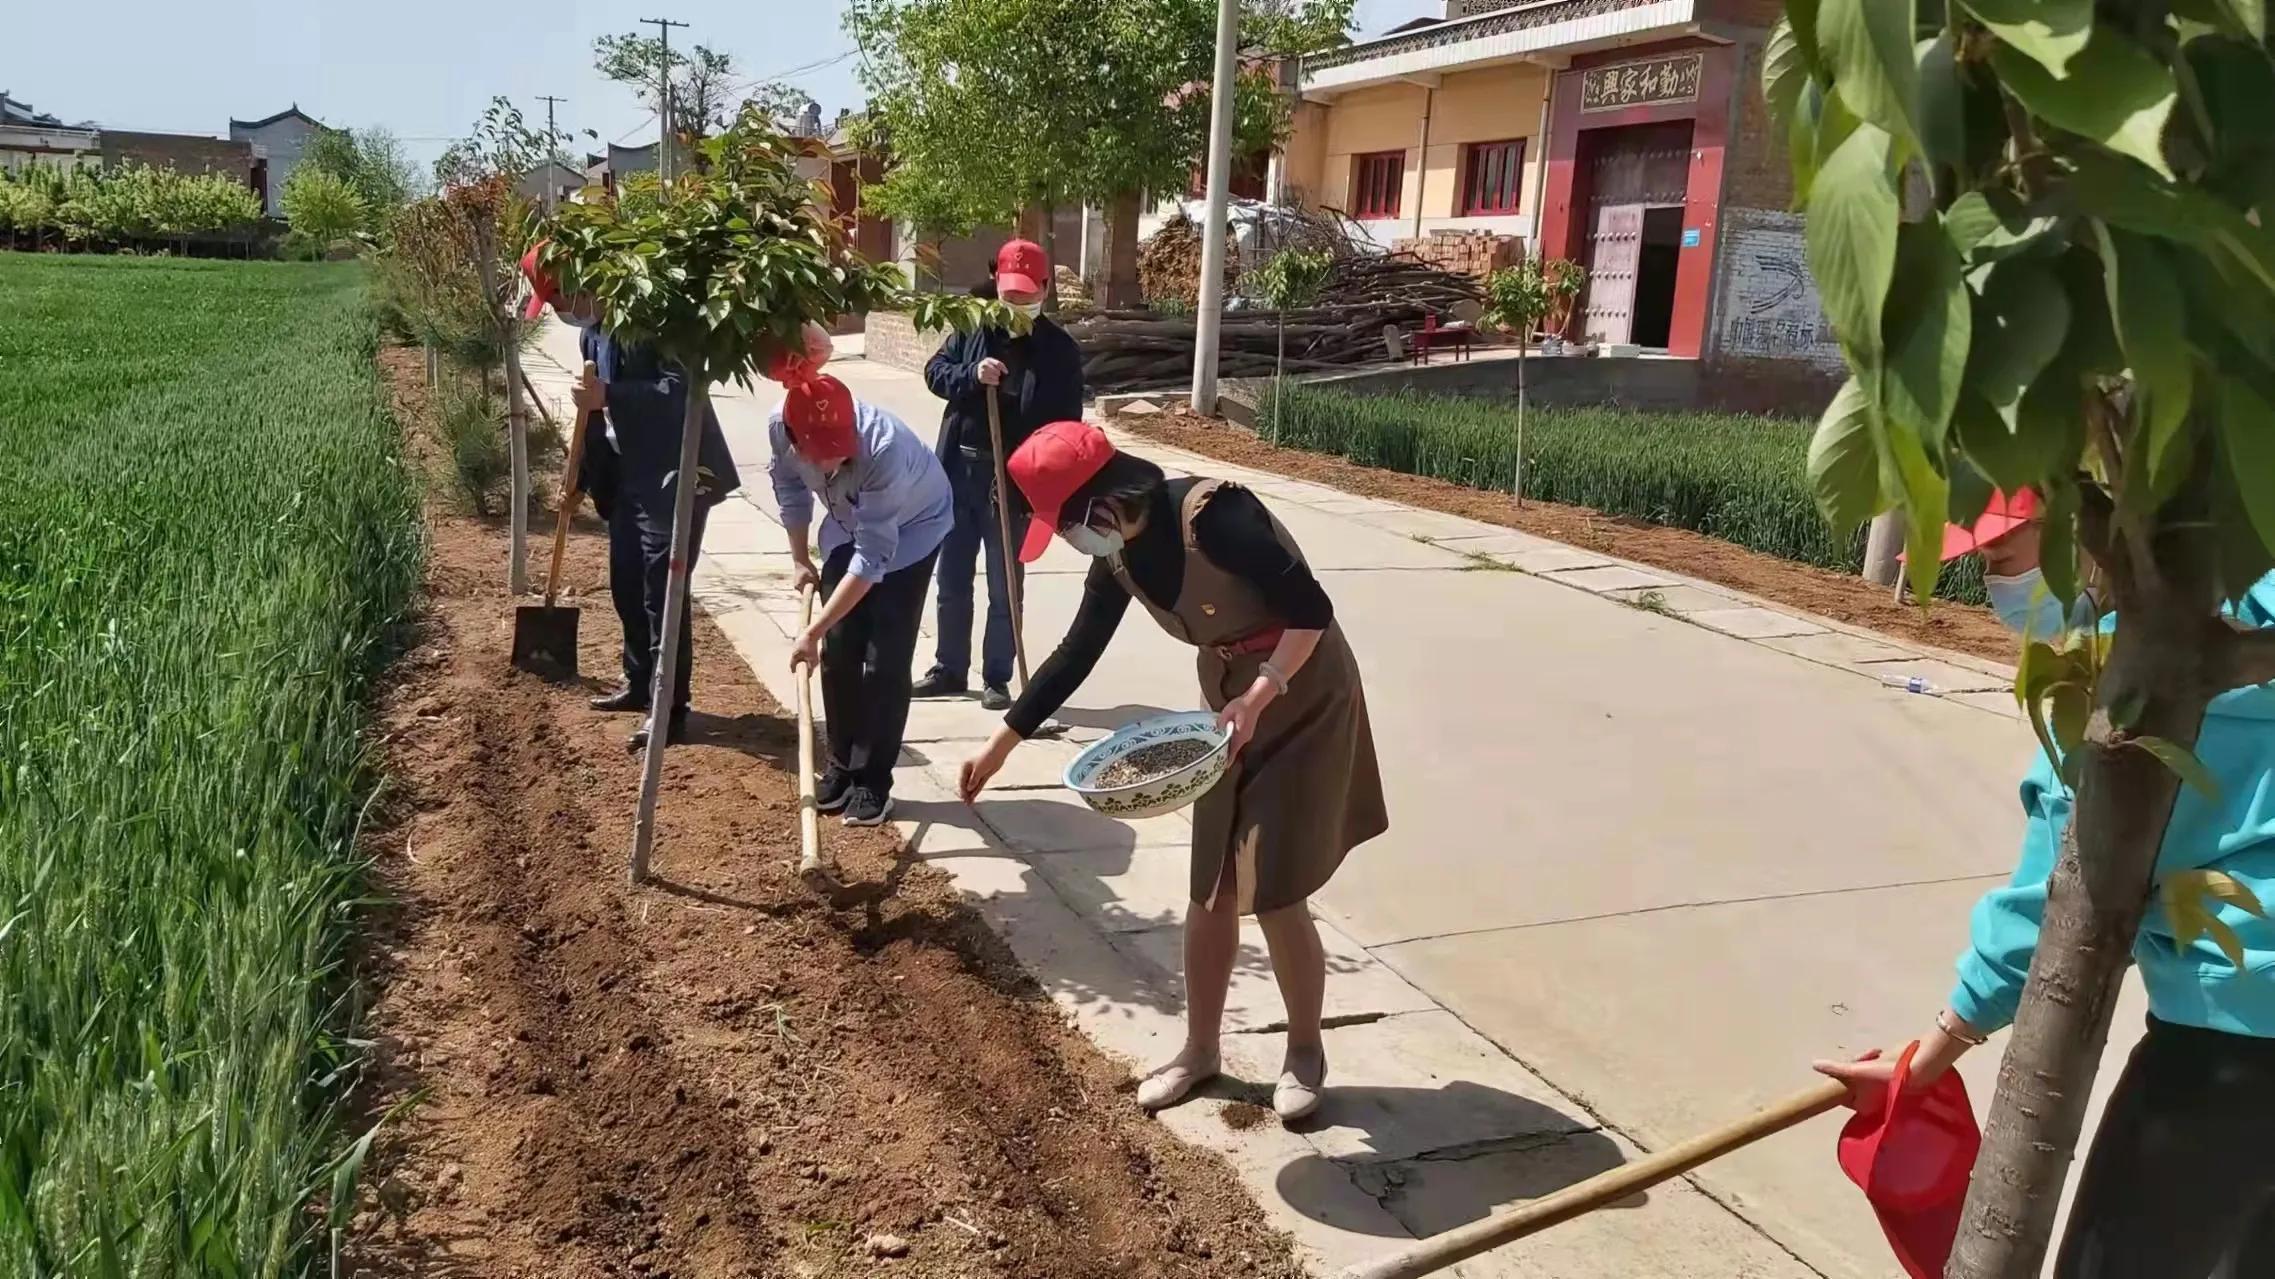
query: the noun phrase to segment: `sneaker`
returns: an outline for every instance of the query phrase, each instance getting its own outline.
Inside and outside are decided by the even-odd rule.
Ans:
[[[962,696],[968,692],[968,683],[964,677],[950,675],[936,667],[912,686],[911,695],[913,699],[934,699]]]
[[[647,693],[627,684],[605,695],[591,699],[589,705],[596,711],[613,713],[624,712],[643,712],[648,709],[649,701]]]
[[[845,808],[850,800],[853,787],[851,775],[845,770],[832,766],[823,774],[816,786],[817,811],[824,813],[837,813]]]
[[[983,709],[991,712],[1008,710],[1012,704],[1012,699],[1006,686],[998,684],[991,684],[984,687],[980,699],[980,703]]]
[[[666,746],[681,745],[687,741],[688,731],[687,712],[681,711],[668,716]],[[653,715],[627,738],[627,751],[635,753],[645,750],[648,745],[653,723]]]
[[[866,785],[853,785],[845,804],[843,822],[847,827],[873,827],[882,825],[888,818],[893,808],[893,801],[888,793],[881,793]]]

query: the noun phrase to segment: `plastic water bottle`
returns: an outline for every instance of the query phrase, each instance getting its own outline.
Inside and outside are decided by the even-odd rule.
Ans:
[[[1886,676],[1881,679],[1885,686],[1902,689],[1911,694],[1931,694],[1937,691],[1925,678],[1916,675],[1907,677]]]

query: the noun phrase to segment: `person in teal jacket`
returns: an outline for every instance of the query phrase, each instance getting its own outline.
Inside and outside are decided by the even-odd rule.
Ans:
[[[2150,1003],[2148,1028],[2121,1076],[2093,1140],[2054,1271],[2055,1279],[2220,1279],[2275,1275],[2275,923],[2222,902],[2217,915],[2241,939],[2246,959],[2240,970],[2209,937],[2182,944],[2159,903],[2152,902],[2133,947]],[[2072,797],[2043,750],[2020,787],[2027,824],[2019,863],[2008,885],[1986,894],[1973,913],[1971,946],[1959,957],[1957,984],[1913,1058],[1910,1086],[1923,1089],[2015,1017],[2037,941],[2052,868],[2071,815]],[[2217,799],[2183,786],[2159,853],[2157,878],[2196,868],[2223,871],[2275,908],[2275,683],[2229,691],[2211,702],[2195,752],[2220,784]],[[1859,1062],[1818,1062],[1817,1070],[1851,1084],[1853,1106],[1876,1107],[1894,1072],[1893,1058]],[[2255,583],[2233,614],[2248,626],[2275,626],[2275,573]],[[1995,524],[1955,553],[1982,548],[1997,569],[2003,531]]]

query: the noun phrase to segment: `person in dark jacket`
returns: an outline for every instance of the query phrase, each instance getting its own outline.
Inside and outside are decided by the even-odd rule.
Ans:
[[[559,318],[578,327],[583,361],[598,367],[596,379],[579,374],[572,397],[579,413],[598,411],[597,434],[589,429],[578,482],[610,527],[610,591],[623,631],[623,686],[591,702],[596,710],[647,714],[629,741],[632,750],[644,749],[654,721],[651,704],[662,637],[681,437],[688,390],[685,373],[646,346],[623,342],[598,326],[599,308],[589,295],[560,295],[552,281],[538,272],[534,248],[522,263],[534,290],[526,314],[534,319],[549,302]],[[707,407],[698,452],[697,485],[687,567],[692,573],[709,510],[741,485],[717,418]],[[674,688],[667,716],[667,744],[684,741],[691,690],[692,631],[683,615]]]
[[[984,552],[988,605],[981,659],[982,703],[990,709],[1006,709],[1015,653],[1011,597],[995,504],[995,466],[988,419],[987,388],[998,388],[1005,450],[1013,450],[1042,424],[1081,417],[1084,392],[1081,351],[1071,335],[1039,312],[1051,271],[1043,249],[1030,241],[1011,240],[997,254],[991,285],[973,289],[974,296],[993,296],[1033,317],[1033,329],[1022,337],[997,328],[951,337],[930,360],[925,377],[931,390],[947,402],[936,450],[954,493],[955,522],[941,549],[937,570],[937,645],[933,667],[914,688],[915,697],[955,696],[968,692],[974,617],[975,562]]]

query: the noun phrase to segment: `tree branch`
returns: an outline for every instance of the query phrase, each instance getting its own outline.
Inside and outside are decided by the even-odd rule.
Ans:
[[[2226,691],[2250,687],[2275,681],[2275,629],[2237,630],[2228,642],[2223,659],[2218,667],[2220,691]]]

